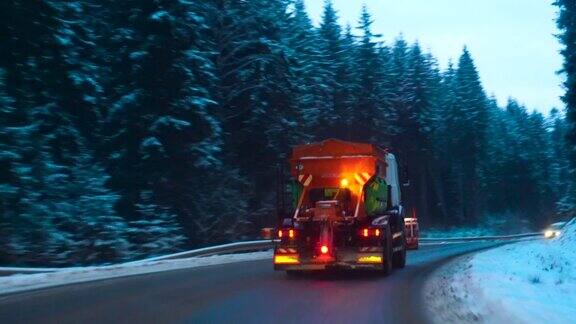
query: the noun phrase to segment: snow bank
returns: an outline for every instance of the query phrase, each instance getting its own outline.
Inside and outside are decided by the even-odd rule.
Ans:
[[[273,256],[271,251],[260,252],[225,255],[218,255],[206,257],[196,257],[184,259],[155,261],[144,262],[110,266],[94,267],[85,267],[69,268],[55,272],[35,274],[21,274],[3,277],[0,277],[0,294],[2,294],[61,285],[127,276],[190,268],[236,262],[269,259]]]
[[[576,318],[576,223],[573,222],[564,228],[562,235],[556,239],[514,243],[464,258],[439,272],[427,285],[425,293],[429,299],[435,298],[429,309],[437,317],[437,321],[480,322],[539,323],[545,322],[556,323],[573,323]]]

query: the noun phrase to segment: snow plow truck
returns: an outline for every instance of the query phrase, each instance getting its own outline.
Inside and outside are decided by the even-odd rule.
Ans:
[[[324,141],[295,147],[289,160],[293,203],[293,209],[289,217],[282,218],[276,233],[277,242],[274,251],[274,269],[294,273],[310,270],[322,270],[332,268],[357,269],[374,269],[388,275],[394,268],[403,268],[406,263],[406,240],[403,208],[401,202],[398,166],[394,155],[372,144],[358,143],[329,139]]]

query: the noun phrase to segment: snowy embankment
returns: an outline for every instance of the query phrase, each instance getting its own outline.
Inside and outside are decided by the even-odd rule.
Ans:
[[[425,296],[427,301],[431,301],[428,306],[428,310],[438,323],[445,322],[476,323],[480,322],[491,323],[541,323],[546,321],[550,323],[573,323],[576,318],[576,224],[574,221],[565,227],[560,237],[550,240],[537,240],[511,244],[462,258],[439,270],[426,285]]]
[[[182,269],[244,261],[248,261],[269,259],[273,256],[271,251],[224,255],[219,255],[204,257],[195,257],[183,259],[155,261],[148,261],[110,266],[69,268],[53,272],[33,274],[20,274],[3,277],[0,277],[0,294],[2,294],[61,285],[135,275]]]

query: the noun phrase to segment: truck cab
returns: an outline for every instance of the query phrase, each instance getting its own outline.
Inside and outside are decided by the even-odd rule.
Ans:
[[[348,142],[331,139],[321,142],[294,147],[290,160],[293,213],[288,217],[283,218],[277,232],[278,243],[274,252],[274,269],[292,272],[306,270],[320,270],[336,267],[352,269],[365,268],[378,270],[389,273],[393,267],[402,268],[406,261],[406,237],[398,176],[398,169],[394,155],[385,150],[370,144]]]

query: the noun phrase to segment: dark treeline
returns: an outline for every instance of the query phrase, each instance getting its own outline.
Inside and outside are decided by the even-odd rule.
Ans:
[[[569,151],[563,139],[570,128],[559,110],[553,110],[549,117],[529,110],[511,98],[504,108],[485,92],[470,52],[465,47],[460,58],[446,69],[440,69],[434,56],[400,37],[388,44],[371,29],[372,18],[365,8],[355,26],[342,27],[331,3],[327,1],[320,26],[314,28],[301,0],[123,0],[87,0],[65,1],[16,0],[0,2],[0,261],[5,264],[86,264],[126,260],[209,244],[256,237],[261,226],[275,224],[275,166],[286,159],[292,145],[330,138],[368,142],[390,147],[405,164],[412,183],[405,203],[416,209],[424,225],[476,225],[491,217],[540,226],[556,214],[574,209],[569,172]]]
[[[563,46],[561,53],[564,58],[562,73],[565,77],[564,86],[566,93],[562,98],[566,106],[566,112],[567,126],[565,131],[568,142],[570,161],[572,162],[570,171],[564,175],[572,180],[568,189],[567,197],[564,202],[564,207],[571,206],[575,206],[576,196],[576,2],[572,0],[558,0],[554,3],[560,10],[557,20],[557,25],[562,32],[557,36]]]

